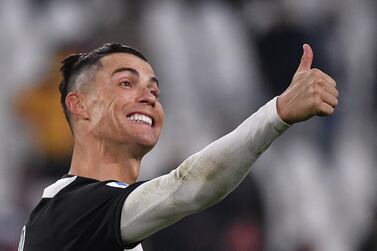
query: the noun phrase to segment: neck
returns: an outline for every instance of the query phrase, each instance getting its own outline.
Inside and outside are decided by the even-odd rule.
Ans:
[[[102,142],[98,142],[94,140],[82,142],[75,140],[75,142],[69,174],[96,179],[101,181],[106,180],[115,180],[130,184],[134,183],[136,181],[139,174],[142,156],[136,157],[129,152],[126,146],[121,146]]]

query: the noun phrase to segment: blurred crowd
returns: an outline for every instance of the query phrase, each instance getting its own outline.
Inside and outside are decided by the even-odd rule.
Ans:
[[[126,0],[49,1],[43,0],[1,0],[0,5],[0,73],[1,77],[0,102],[0,232],[0,251],[16,251],[23,224],[34,206],[38,203],[44,188],[66,173],[69,169],[72,140],[59,103],[60,61],[71,53],[91,50],[107,42],[121,42],[138,48],[148,57],[161,83],[161,101],[165,107],[166,118],[160,142],[144,161],[140,179],[148,179],[167,173],[189,156],[234,128],[266,102],[284,91],[288,86],[300,60],[303,43],[309,43],[314,49],[314,67],[323,70],[335,79],[340,93],[340,102],[335,115],[327,118],[317,118],[293,126],[267,150],[256,163],[251,173],[235,191],[220,203],[198,214],[187,218],[147,239],[143,245],[146,251],[160,250],[281,251],[377,251],[377,115],[377,2],[373,0],[217,0]]]

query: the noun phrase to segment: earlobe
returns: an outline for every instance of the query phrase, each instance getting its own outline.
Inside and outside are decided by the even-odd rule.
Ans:
[[[75,92],[70,92],[67,96],[65,102],[67,107],[73,115],[83,119],[87,119],[89,118],[88,115],[86,108],[83,102],[82,98],[80,94]]]

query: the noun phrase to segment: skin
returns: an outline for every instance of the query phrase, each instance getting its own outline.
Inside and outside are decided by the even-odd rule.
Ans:
[[[152,149],[158,140],[163,122],[164,114],[163,109],[158,99],[159,88],[153,69],[148,63],[133,55],[125,53],[113,53],[101,59],[102,67],[98,69],[90,83],[91,88],[85,88],[81,91],[73,91],[67,95],[66,104],[72,115],[72,120],[74,135],[74,147],[71,165],[69,174],[93,178],[99,180],[117,180],[130,184],[135,182],[139,174],[141,160],[146,153]],[[284,122],[291,124],[306,120],[316,115],[323,116],[331,115],[338,103],[338,94],[335,81],[328,75],[317,69],[312,69],[313,52],[310,46],[305,43],[304,52],[300,64],[287,90],[277,98],[277,113]],[[152,127],[131,121],[126,116],[135,112],[144,113],[154,118]]]
[[[338,104],[339,91],[336,88],[336,81],[320,70],[315,68],[311,68],[313,60],[313,53],[312,48],[307,44],[303,45],[304,52],[299,66],[295,74],[289,87],[278,97],[277,106],[277,110],[279,115],[282,120],[289,124],[292,124],[306,120],[316,115],[321,116],[328,116],[334,113],[335,108]]]
[[[163,109],[158,99],[159,93],[158,83],[152,68],[147,62],[131,54],[123,53],[114,53],[101,58],[102,67],[96,71],[94,78],[89,84],[91,88],[81,88],[83,91],[73,91],[67,95],[66,103],[72,114],[74,137],[74,146],[70,174],[93,178],[99,180],[107,180],[111,179],[120,181],[130,184],[135,182],[139,174],[141,158],[158,142],[164,117]],[[153,126],[133,121],[126,117],[134,113],[146,114],[153,119]]]

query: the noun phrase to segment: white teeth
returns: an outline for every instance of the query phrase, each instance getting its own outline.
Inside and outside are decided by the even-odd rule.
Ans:
[[[133,121],[145,123],[149,125],[150,126],[152,126],[152,118],[149,117],[145,115],[137,113],[135,113],[130,116],[127,118]]]

